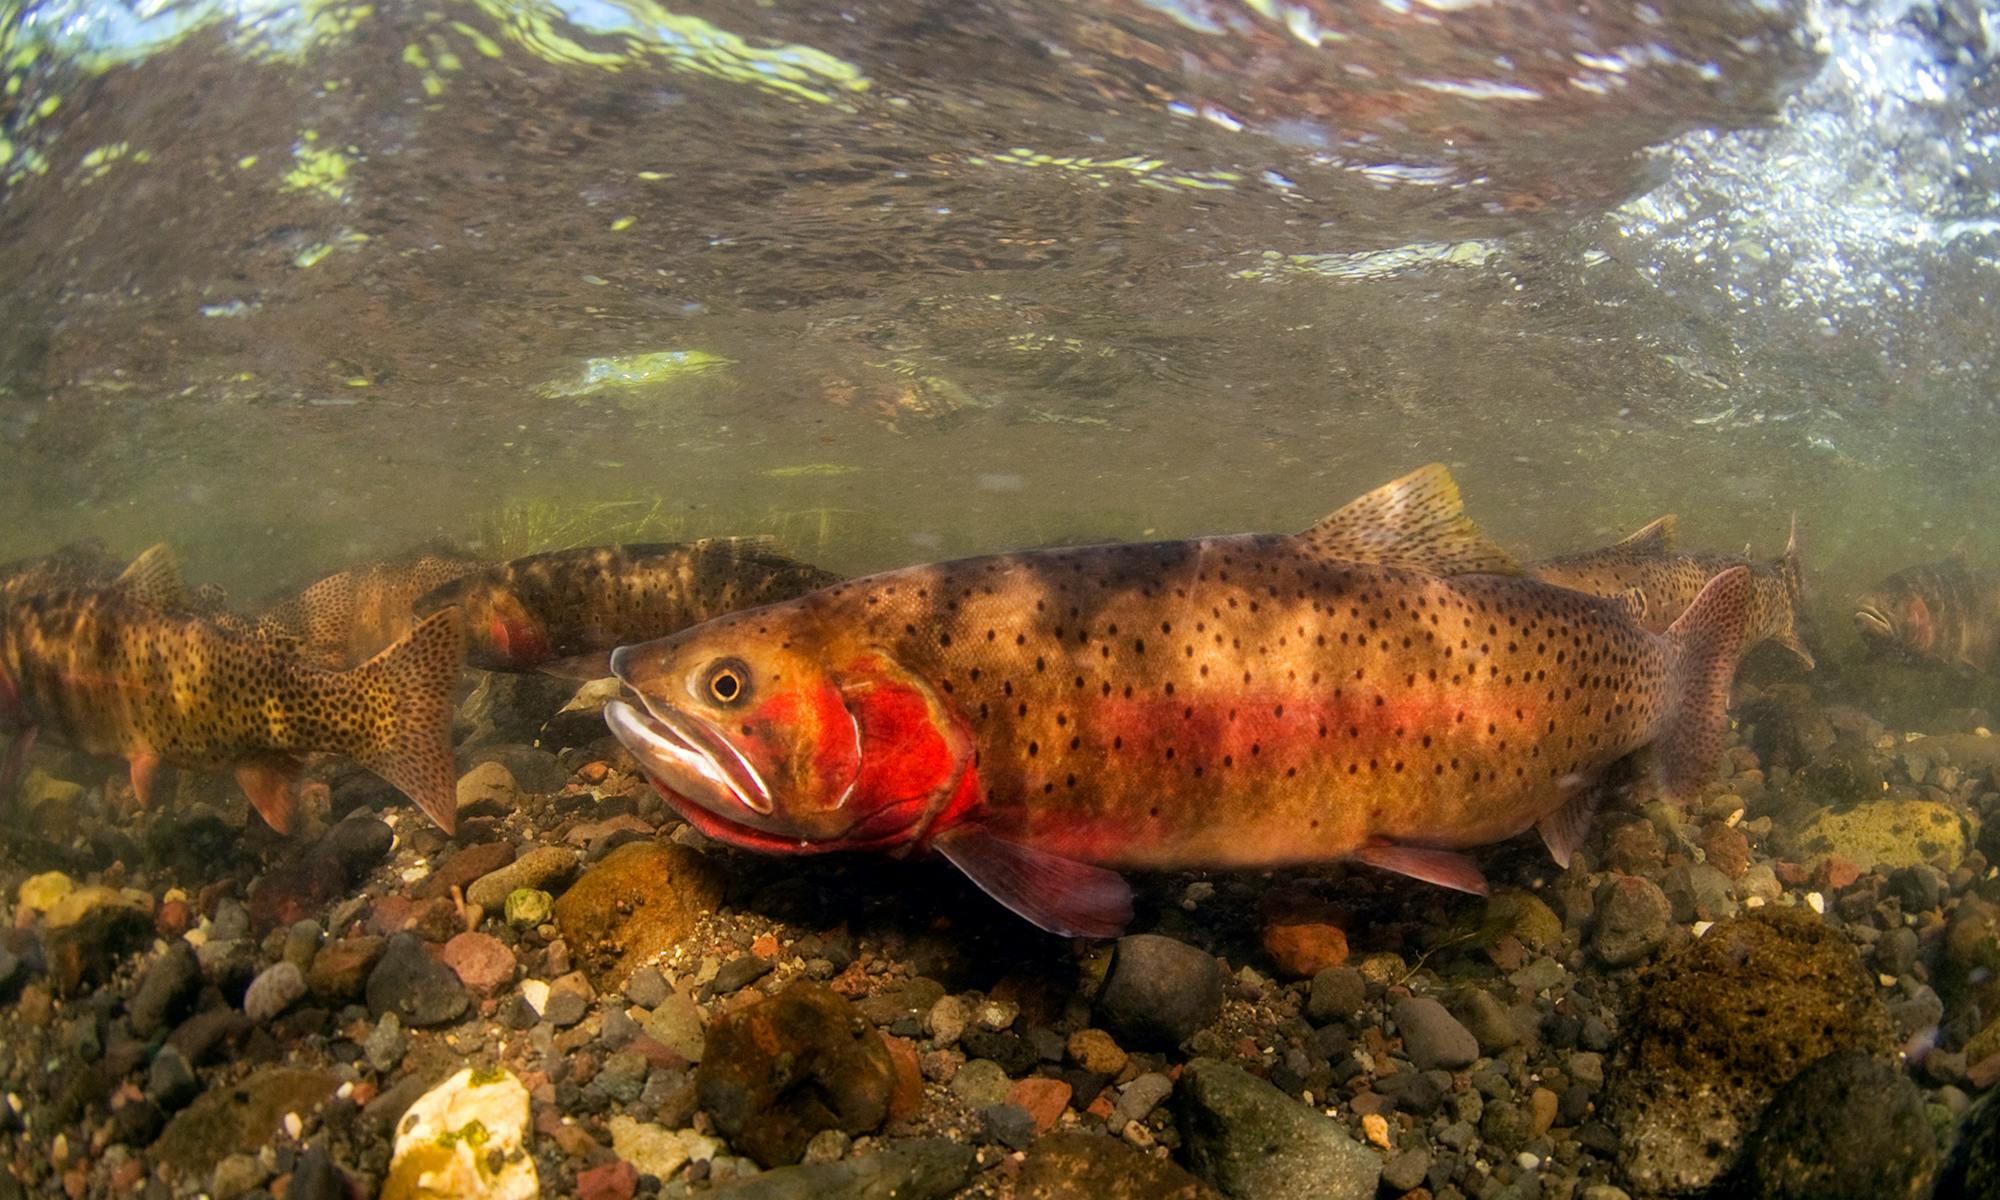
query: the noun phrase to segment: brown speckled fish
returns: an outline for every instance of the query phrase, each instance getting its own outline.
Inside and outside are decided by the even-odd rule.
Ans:
[[[481,561],[453,555],[426,552],[345,570],[320,580],[268,610],[256,625],[260,633],[297,638],[302,654],[315,665],[341,670],[365,660],[408,633],[415,623],[415,603],[428,592],[485,566]]]
[[[1854,616],[1857,632],[1872,651],[1900,654],[1917,661],[1969,674],[1991,671],[2000,660],[2000,575],[1973,571],[1961,553],[1938,563],[1910,567],[1889,577],[1858,599]]]
[[[728,612],[799,596],[836,581],[839,577],[776,552],[764,539],[705,539],[691,543],[618,545],[542,553],[499,564],[440,587],[418,602],[419,613],[455,604],[465,616],[469,666],[496,671],[542,671],[585,680],[609,675],[608,656],[615,646],[663,636]]]
[[[1816,664],[1800,632],[1802,569],[1795,518],[1783,557],[1763,564],[1746,557],[1711,553],[1676,553],[1674,543],[1676,517],[1671,514],[1658,519],[1614,545],[1527,563],[1526,572],[1545,582],[1626,602],[1643,628],[1663,633],[1686,609],[1711,578],[1737,565],[1751,569],[1752,603],[1746,649],[1773,639],[1793,653],[1809,671]]]
[[[1116,868],[1260,868],[1352,858],[1465,890],[1484,890],[1477,868],[1459,852],[1537,827],[1564,862],[1587,824],[1592,780],[1613,761],[1651,743],[1668,792],[1684,797],[1704,781],[1721,744],[1725,706],[1750,604],[1748,570],[1725,571],[1663,636],[1645,632],[1615,603],[1529,579],[1465,519],[1449,474],[1435,465],[1369,494],[1305,533],[1034,551],[894,570],[616,652],[612,663],[632,698],[606,706],[607,721],[671,803],[707,835],[774,854],[856,849],[942,853],[1005,905],[1050,931],[1108,937],[1129,919],[1129,892]]]
[[[259,813],[280,832],[292,825],[301,755],[325,751],[352,757],[400,789],[448,831],[455,820],[455,773],[450,742],[451,694],[460,674],[461,642],[455,614],[441,613],[362,666],[341,674],[317,669],[299,658],[294,644],[227,629],[197,614],[163,610],[119,587],[36,588],[17,585],[0,588],[0,729],[18,732],[9,759],[15,763],[42,730],[79,750],[128,759],[136,797],[146,803],[158,765],[232,769]]]

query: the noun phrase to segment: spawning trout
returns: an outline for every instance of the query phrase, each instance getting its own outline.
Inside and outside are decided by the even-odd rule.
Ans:
[[[1001,903],[1054,933],[1112,937],[1130,918],[1130,892],[1117,869],[1266,868],[1350,858],[1470,892],[1486,887],[1475,865],[1460,852],[1537,827],[1564,863],[1586,829],[1593,781],[1610,763],[1651,743],[1668,792],[1686,797],[1705,780],[1721,747],[1726,703],[1751,603],[1747,569],[1724,571],[1664,634],[1647,633],[1617,603],[1528,579],[1465,518],[1450,474],[1435,464],[1359,499],[1305,532],[1021,552],[890,571],[616,651],[611,664],[630,696],[606,707],[607,723],[674,807],[708,836],[773,854],[840,850],[939,851]]]
[[[1801,635],[1802,570],[1795,517],[1783,556],[1765,564],[1744,557],[1713,553],[1678,553],[1675,549],[1676,517],[1669,513],[1612,546],[1529,562],[1525,568],[1530,575],[1544,582],[1626,602],[1638,623],[1651,632],[1662,633],[1682,614],[1711,579],[1736,565],[1749,567],[1752,595],[1746,650],[1773,639],[1795,655],[1809,671],[1816,664]]]
[[[305,659],[327,669],[345,669],[365,660],[407,634],[416,622],[415,603],[424,595],[485,565],[480,561],[454,555],[425,552],[342,571],[318,581],[269,609],[256,625],[260,633],[296,638]]]
[[[541,671],[583,680],[609,676],[608,655],[619,645],[660,637],[728,612],[799,596],[835,582],[839,577],[779,553],[763,538],[724,539],[683,543],[619,545],[549,552],[500,563],[434,590],[416,605],[420,614],[455,605],[465,614],[469,666],[496,671]]]
[[[263,820],[282,833],[289,831],[297,811],[297,781],[305,754],[328,751],[353,758],[405,793],[448,832],[455,822],[455,772],[450,739],[453,690],[460,674],[461,642],[455,613],[439,613],[371,660],[347,673],[318,670],[300,657],[293,642],[237,631],[193,613],[158,608],[124,587],[31,588],[13,584],[0,587],[0,729],[16,731],[5,774],[15,773],[37,734],[44,729],[78,750],[128,759],[134,794],[145,804],[160,764],[202,769],[231,768]]]
[[[1898,653],[1921,662],[1969,673],[1989,672],[2000,659],[2000,577],[1973,571],[1960,553],[1941,562],[1911,567],[1890,576],[1858,600],[1854,618],[1857,632],[1871,650]]]

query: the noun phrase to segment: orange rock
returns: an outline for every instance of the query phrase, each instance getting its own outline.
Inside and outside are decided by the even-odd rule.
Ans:
[[[779,943],[775,935],[767,933],[753,940],[750,953],[768,959],[776,958],[780,951]]]
[[[585,764],[577,770],[576,774],[579,779],[588,784],[598,784],[603,782],[609,774],[609,767],[607,763],[602,761],[593,761]]]
[[[1008,1092],[1007,1101],[1029,1113],[1034,1118],[1038,1135],[1052,1130],[1068,1105],[1072,1092],[1070,1085],[1060,1080],[1037,1077],[1032,1077],[1015,1083]]]
[[[1293,978],[1309,978],[1326,969],[1342,965],[1348,959],[1349,949],[1344,930],[1330,923],[1301,923],[1297,924],[1267,924],[1263,933],[1263,947],[1281,973]]]
[[[923,1081],[918,1053],[913,1042],[901,1037],[885,1035],[883,1040],[887,1044],[895,1071],[895,1082],[889,1105],[888,1118],[891,1123],[911,1121],[922,1112],[924,1104]]]

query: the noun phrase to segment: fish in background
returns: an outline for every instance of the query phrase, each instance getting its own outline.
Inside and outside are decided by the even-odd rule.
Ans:
[[[263,635],[295,638],[305,659],[327,669],[342,669],[364,661],[407,634],[416,623],[415,604],[424,595],[487,564],[481,560],[453,554],[427,551],[344,570],[320,580],[266,610],[255,626]]]
[[[661,637],[725,613],[792,598],[837,581],[840,577],[777,552],[766,538],[724,538],[682,543],[615,545],[535,554],[483,569],[434,590],[416,604],[420,614],[456,605],[465,619],[468,665],[487,670],[521,672],[538,670],[570,678],[595,679],[610,675],[609,654],[617,646]]]
[[[1963,553],[1958,553],[1940,562],[1910,567],[1891,575],[1858,599],[1854,616],[1856,631],[1873,652],[1899,654],[1917,661],[1970,674],[1989,672],[2000,659],[2000,575],[1979,572],[1970,567]]]
[[[1639,623],[1650,632],[1662,633],[1683,613],[1708,582],[1723,571],[1739,566],[1749,567],[1753,598],[1746,649],[1772,639],[1793,653],[1808,671],[1816,664],[1802,636],[1802,567],[1795,516],[1783,556],[1772,562],[1759,562],[1744,556],[1700,552],[1682,553],[1675,550],[1677,516],[1662,516],[1614,545],[1526,563],[1527,573],[1544,582],[1625,602]]]
[[[28,749],[42,731],[79,750],[127,759],[135,796],[147,804],[158,767],[231,769],[263,820],[282,833],[294,825],[303,755],[325,752],[351,757],[404,792],[448,832],[455,822],[455,778],[451,743],[452,693],[461,672],[462,644],[455,613],[443,612],[415,627],[405,638],[350,672],[322,671],[299,656],[295,642],[227,627],[187,608],[169,557],[156,548],[107,585],[52,587],[19,577],[0,584],[0,730],[16,733],[0,775],[0,794],[10,793]]]
[[[1724,570],[1662,635],[1641,629],[1622,604],[1532,580],[1465,517],[1451,476],[1435,464],[1362,497],[1303,533],[1029,551],[889,571],[616,651],[611,664],[630,695],[606,706],[607,722],[671,805],[709,837],[767,853],[939,851],[1003,905],[1053,933],[1112,937],[1130,920],[1130,892],[1118,869],[1264,868],[1351,859],[1469,892],[1486,890],[1477,866],[1461,852],[1537,828],[1561,863],[1584,837],[1602,770],[1648,744],[1666,794],[1686,798],[1706,782],[1722,744],[1727,699],[1753,604],[1749,569]]]
[[[125,566],[124,562],[113,555],[101,539],[91,538],[67,544],[48,554],[23,558],[0,564],[0,582],[20,581],[29,586],[66,586],[103,582],[116,577]]]

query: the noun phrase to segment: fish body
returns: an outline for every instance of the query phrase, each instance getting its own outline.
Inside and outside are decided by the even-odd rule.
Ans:
[[[799,596],[838,580],[835,575],[780,554],[760,539],[711,539],[687,543],[618,545],[551,552],[516,559],[469,574],[430,592],[416,606],[420,614],[455,605],[465,616],[469,666],[498,671],[546,671],[585,679],[608,676],[608,655],[616,646],[656,638],[735,610]]]
[[[128,759],[135,792],[143,803],[160,763],[199,769],[231,768],[268,824],[284,832],[293,820],[301,755],[326,751],[354,758],[402,790],[448,830],[455,817],[455,773],[450,744],[451,693],[460,672],[460,637],[454,616],[444,613],[414,628],[405,639],[351,672],[322,671],[302,659],[291,644],[224,627],[198,614],[158,608],[117,587],[9,588],[0,597],[0,727],[17,731],[14,756],[41,730],[82,751]]]
[[[302,654],[314,664],[336,670],[360,663],[407,634],[416,622],[414,607],[420,597],[485,565],[482,561],[454,555],[427,552],[341,571],[318,581],[267,610],[255,625],[259,633],[297,639]]]
[[[1898,653],[1921,662],[1969,673],[1989,672],[2000,660],[2000,575],[1976,572],[1960,554],[1943,561],[1911,567],[1890,576],[1858,599],[1854,618],[1857,632],[1872,651]]]
[[[1665,515],[1612,546],[1525,563],[1527,572],[1541,581],[1625,602],[1640,625],[1654,633],[1664,632],[1687,608],[1712,578],[1736,566],[1749,567],[1752,593],[1748,646],[1774,639],[1794,654],[1809,671],[1816,663],[1801,634],[1802,568],[1795,520],[1784,555],[1772,562],[1758,562],[1747,557],[1706,552],[1678,553],[1674,545],[1676,517]]]
[[[1748,602],[1747,571],[1730,571],[1664,636],[1640,629],[1620,604],[1528,579],[1466,522],[1444,469],[1432,467],[1364,497],[1306,533],[1033,551],[896,570],[733,616],[613,656],[633,700],[607,705],[607,721],[672,803],[705,833],[772,853],[864,849],[943,852],[999,900],[1049,930],[1106,936],[1122,926],[1130,905],[1118,868],[1277,867],[1350,857],[1470,891],[1484,889],[1476,869],[1458,853],[1538,826],[1564,861],[1587,821],[1590,784],[1608,764],[1652,742],[1672,791],[1698,787],[1716,752]]]

